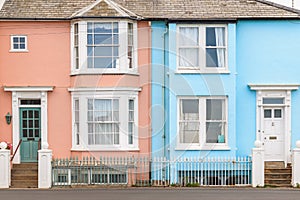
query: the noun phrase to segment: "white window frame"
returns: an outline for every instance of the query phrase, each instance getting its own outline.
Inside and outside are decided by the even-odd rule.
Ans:
[[[10,52],[28,52],[28,46],[27,39],[27,35],[11,35],[11,45]],[[14,38],[24,38],[25,40],[25,48],[23,49],[18,49],[20,48],[15,49],[14,46]]]
[[[140,91],[138,88],[134,89],[130,88],[118,89],[118,90],[111,88],[88,88],[82,89],[72,88],[68,90],[72,92],[72,103],[73,101],[72,110],[72,133],[72,150],[77,151],[139,151],[138,120],[138,92]],[[88,117],[87,113],[88,109],[88,99],[119,99],[119,144],[101,145],[88,145]],[[129,112],[128,104],[129,100],[134,100],[134,121],[133,140],[133,144],[128,144],[128,110]],[[79,121],[80,121],[79,128],[79,134],[80,141],[78,146],[76,143],[75,116],[74,103],[77,98],[79,101],[79,108],[80,112]]]
[[[228,145],[228,97],[226,96],[196,96],[192,97],[180,96],[177,99],[177,143],[176,150],[230,150],[230,149]],[[180,106],[181,100],[198,100],[199,102],[199,124],[200,122],[199,129],[199,143],[180,143],[180,110]],[[225,131],[224,136],[225,142],[223,143],[206,143],[206,121],[207,123],[206,116],[206,100],[208,99],[219,99],[224,100],[224,107],[223,109],[225,113],[224,114],[225,119],[223,120],[225,124],[224,131]]]
[[[125,20],[110,20],[90,20],[82,21],[84,20],[77,21],[73,21],[71,25],[71,75],[84,74],[139,74],[137,69],[138,65],[138,52],[137,54],[138,45],[137,47],[138,39],[137,22],[130,20],[123,19]],[[87,22],[117,22],[119,27],[119,56],[118,63],[116,68],[87,68]],[[133,55],[132,68],[129,68],[128,63],[128,23],[133,23]],[[79,66],[77,69],[76,66],[75,52],[74,43],[75,45],[74,36],[75,29],[74,27],[75,24],[78,24],[78,38],[79,42],[78,46],[79,56]]]
[[[176,43],[177,45],[176,49],[177,55],[177,73],[230,73],[228,69],[228,28],[227,24],[179,24],[181,25],[177,25],[177,33],[178,33],[176,37],[177,42]],[[210,28],[208,27],[225,28],[225,67],[207,67],[206,64],[206,28]],[[199,32],[198,31],[198,36],[199,42],[198,40],[199,58],[199,66],[192,67],[190,66],[179,66],[179,62],[180,58],[179,53],[180,46],[179,45],[180,34],[179,29],[183,27],[194,27],[198,28]]]

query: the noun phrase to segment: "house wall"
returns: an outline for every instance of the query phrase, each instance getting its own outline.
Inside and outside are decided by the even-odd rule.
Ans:
[[[235,120],[235,87],[236,65],[236,24],[228,24],[228,62],[230,74],[181,74],[176,71],[177,64],[176,57],[176,23],[171,23],[167,25],[162,22],[152,22],[152,61],[153,65],[152,70],[152,105],[154,109],[152,111],[152,148],[153,156],[177,157],[182,156],[188,157],[201,156],[234,156],[236,151]],[[177,106],[177,96],[214,96],[223,95],[228,96],[228,143],[231,150],[212,150],[208,151],[200,150],[176,150],[178,129],[177,120],[178,113]],[[163,139],[165,138],[166,140],[165,145]]]
[[[250,155],[254,144],[256,132],[256,91],[251,91],[248,85],[249,83],[264,84],[300,84],[300,72],[299,68],[300,64],[299,50],[300,42],[300,20],[283,20],[279,21],[273,20],[240,20],[237,24],[237,56],[237,81],[236,85],[237,95],[237,112],[236,116],[237,122],[237,155]],[[295,142],[300,139],[300,126],[299,122],[300,118],[300,90],[292,91],[291,114],[291,142],[292,148],[295,147]]]
[[[0,82],[1,86],[0,95],[1,99],[0,114],[2,116],[0,120],[0,140],[6,140],[12,143],[12,124],[7,126],[4,115],[8,112],[12,113],[11,96],[11,92],[4,92],[3,87],[6,86],[54,86],[53,92],[48,92],[48,136],[49,148],[53,150],[54,156],[65,156],[69,155],[71,146],[71,108],[70,95],[67,89],[70,84],[70,80],[69,76],[70,70],[70,22],[19,22],[1,22],[0,35]],[[27,35],[28,48],[28,52],[10,52],[10,35]]]

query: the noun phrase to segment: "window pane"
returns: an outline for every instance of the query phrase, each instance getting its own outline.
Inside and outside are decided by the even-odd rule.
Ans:
[[[284,104],[284,98],[263,98],[263,104]]]
[[[20,43],[25,43],[25,37],[20,37]]]
[[[206,49],[206,67],[225,67],[225,49],[219,48],[218,49],[214,48],[208,48],[210,49]]]
[[[112,24],[110,23],[94,23],[94,33],[112,33]]]
[[[220,99],[207,99],[206,102],[206,119],[209,120],[222,120],[224,119],[223,115],[224,116],[223,104],[224,100]]]
[[[13,47],[15,49],[19,49],[19,45],[18,44],[14,44]]]
[[[221,46],[219,47],[225,46],[225,28],[223,27],[207,27],[206,30],[206,46]]]
[[[186,120],[198,120],[199,118],[199,100],[197,99],[185,99],[181,100],[182,111],[181,111],[182,113],[180,117],[181,119]]]
[[[25,44],[20,44],[20,49],[25,49]]]
[[[13,37],[13,42],[15,43],[19,43],[19,37]]]
[[[272,116],[272,110],[270,109],[265,109],[264,112],[264,118],[271,118]]]
[[[193,67],[195,66],[199,66],[199,49],[195,48],[182,48],[180,49],[179,50],[179,66],[189,66]]]
[[[197,122],[183,122],[181,123],[180,124],[180,131],[179,129],[180,135],[179,134],[180,139],[180,143],[199,143],[199,123]]]
[[[94,37],[94,44],[112,44],[112,35],[110,34],[95,34]]]
[[[89,45],[94,44],[93,35],[92,34],[88,34],[87,37],[87,44],[91,44]]]
[[[118,34],[114,34],[113,37],[113,44],[117,45],[118,43],[119,45],[119,35]]]
[[[101,56],[112,57],[112,47],[95,47],[94,49],[95,53],[94,51],[94,56]]]
[[[94,68],[113,68],[113,66],[112,59],[110,58],[94,58]]]
[[[206,143],[218,143],[218,138],[220,135],[224,135],[223,130],[224,130],[223,127],[224,126],[222,122],[207,122],[206,125]]]
[[[179,44],[181,47],[184,46],[198,46],[199,44],[199,32],[198,27],[180,27],[179,30]]]
[[[280,109],[275,109],[274,112],[274,117],[277,118],[281,118],[282,116],[282,110]]]

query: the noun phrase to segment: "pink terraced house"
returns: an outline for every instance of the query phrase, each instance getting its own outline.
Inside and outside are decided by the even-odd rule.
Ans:
[[[13,164],[32,162],[38,162],[38,150],[52,150],[53,158],[78,157],[79,159],[85,156],[149,156],[151,147],[150,124],[150,24],[146,21],[141,21],[139,16],[111,0],[54,0],[50,1],[36,0],[0,0],[2,8],[0,15],[0,100],[1,104],[0,109],[0,141],[6,141],[13,144],[12,152],[16,153],[12,161]],[[4,116],[11,119],[10,125]],[[17,149],[20,139],[22,142],[19,149]]]

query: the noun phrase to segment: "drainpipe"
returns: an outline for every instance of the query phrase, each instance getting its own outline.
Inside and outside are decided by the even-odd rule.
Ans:
[[[164,123],[163,132],[162,139],[163,137],[163,154],[165,158],[167,155],[167,150],[166,135],[167,129],[166,125],[167,125],[166,121],[168,118],[168,114],[166,111],[168,102],[166,100],[166,95],[168,95],[166,87],[167,83],[166,77],[167,73],[166,64],[166,56],[168,52],[166,54],[166,36],[168,33],[168,22],[165,22],[166,27],[162,37],[163,37],[163,89],[162,87],[163,99],[164,113],[163,120],[164,120],[163,123]]]

